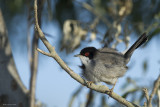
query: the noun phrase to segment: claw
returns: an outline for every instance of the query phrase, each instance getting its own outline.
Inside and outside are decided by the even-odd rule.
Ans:
[[[87,85],[90,86],[92,86],[90,85],[94,82],[90,81],[87,81]]]
[[[112,93],[114,89],[114,88],[113,86],[110,90],[109,88],[109,95],[112,95]]]

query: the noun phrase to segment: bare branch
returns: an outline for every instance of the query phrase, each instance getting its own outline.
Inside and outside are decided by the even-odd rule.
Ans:
[[[73,103],[75,99],[81,91],[83,88],[81,85],[73,94],[70,101],[69,100],[69,104],[68,107],[72,107]]]
[[[147,107],[147,103],[145,101],[144,103],[144,107]]]
[[[55,50],[45,37],[43,33],[38,24],[37,11],[37,0],[34,0],[34,4],[35,20],[35,27],[37,30],[40,38],[49,51],[53,59],[54,58],[57,62],[62,68],[63,69],[74,79],[78,82],[85,86],[98,92],[107,94],[111,97],[118,101],[120,103],[126,106],[131,107],[137,107],[137,105],[133,104],[122,97],[113,92],[111,95],[110,92],[109,88],[103,85],[95,85],[94,83],[90,85],[88,85],[84,79],[83,79],[77,74],[70,69],[58,55]]]
[[[47,56],[51,57],[51,54],[43,51],[41,49],[37,48],[37,52],[38,51],[43,54]]]
[[[86,9],[91,12],[100,19],[108,26],[111,26],[110,22],[104,17],[97,12],[95,10],[93,7],[86,3],[81,2],[77,1],[76,2],[80,4]]]
[[[93,102],[94,96],[93,90],[89,90],[89,92],[87,98],[86,105],[84,106],[89,107],[90,107]]]
[[[34,30],[34,35],[32,43],[32,59],[30,67],[31,65],[31,70],[30,85],[30,98],[29,96],[30,102],[30,107],[35,107],[35,98],[36,100],[35,96],[36,86],[37,75],[38,69],[37,71],[38,65],[38,51],[36,51],[37,47],[38,47],[38,43],[39,39],[38,34],[36,30]],[[44,0],[39,0],[38,2],[39,8],[38,12],[39,14],[38,21],[39,19],[39,24],[41,27],[41,15],[43,4],[44,4]]]
[[[152,107],[152,103],[151,105],[152,99],[157,91],[159,87],[160,83],[160,74],[158,78],[154,83],[154,87],[151,94],[150,94],[148,103],[148,107]]]
[[[147,106],[147,104],[149,101],[149,96],[147,88],[143,88],[144,93],[147,100],[147,103],[144,103],[144,106]]]
[[[38,39],[36,31],[35,30],[34,37],[32,44],[32,58],[30,67],[31,69],[30,84],[30,107],[34,107],[35,105],[35,95],[36,81],[37,75],[38,61],[38,51],[37,53],[36,49],[38,46]]]
[[[158,107],[160,107],[160,90],[159,88],[157,93],[158,97]]]

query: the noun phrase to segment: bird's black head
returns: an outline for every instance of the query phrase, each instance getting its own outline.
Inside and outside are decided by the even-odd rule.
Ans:
[[[94,47],[87,47],[83,49],[82,49],[80,53],[80,55],[82,55],[89,58],[89,59],[93,59],[93,58],[96,54],[98,50]]]

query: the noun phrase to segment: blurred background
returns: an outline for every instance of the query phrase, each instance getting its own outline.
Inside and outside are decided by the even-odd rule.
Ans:
[[[80,60],[73,55],[80,53],[80,50],[87,46],[93,46],[97,48],[101,48],[105,46],[114,48],[121,52],[125,52],[137,39],[142,33],[147,32],[149,39],[147,43],[135,51],[128,65],[129,69],[124,77],[120,78],[114,89],[115,93],[119,94],[128,100],[142,106],[146,100],[142,88],[147,88],[151,92],[155,81],[160,73],[160,50],[159,46],[160,36],[160,0],[121,0],[117,1],[109,0],[38,0],[38,17],[41,28],[49,42],[55,47],[56,51],[59,55],[75,73],[81,74],[81,71],[79,67],[81,64]],[[17,70],[23,83],[28,90],[30,89],[30,82],[31,72],[35,70],[33,66],[34,62],[37,62],[36,96],[36,102],[42,102],[42,106],[47,107],[82,107],[86,106],[91,107],[117,107],[117,105],[122,106],[118,102],[106,95],[92,91],[83,86],[73,79],[59,66],[55,60],[49,57],[36,53],[38,57],[37,60],[34,60],[34,51],[36,46],[42,50],[48,52],[46,48],[39,38],[38,40],[34,27],[34,19],[33,0],[0,0],[0,6],[8,32],[8,36]],[[157,93],[153,99],[153,105],[158,106],[158,95]]]

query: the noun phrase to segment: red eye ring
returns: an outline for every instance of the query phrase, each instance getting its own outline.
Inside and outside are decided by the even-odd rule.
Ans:
[[[84,55],[88,57],[90,53],[88,52],[87,51]]]

